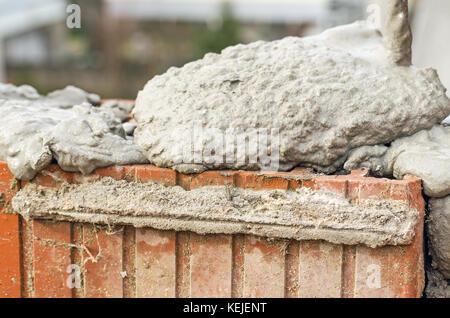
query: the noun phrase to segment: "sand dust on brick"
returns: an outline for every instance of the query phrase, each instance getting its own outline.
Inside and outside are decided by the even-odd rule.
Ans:
[[[115,180],[111,178],[104,178],[96,182],[76,185],[64,184],[57,189],[28,184],[13,199],[13,209],[26,218],[47,219],[115,225],[120,224],[128,224],[138,227],[150,227],[164,230],[191,231],[201,234],[221,233],[226,234],[243,233],[275,238],[284,238],[302,240],[324,240],[337,244],[365,244],[371,247],[387,245],[403,245],[411,243],[419,216],[419,212],[408,207],[406,202],[398,201],[364,200],[355,203],[338,194],[322,191],[314,191],[303,188],[288,191],[280,190],[252,190],[223,186],[209,186],[187,191],[178,186],[169,187],[153,183],[139,183]]]

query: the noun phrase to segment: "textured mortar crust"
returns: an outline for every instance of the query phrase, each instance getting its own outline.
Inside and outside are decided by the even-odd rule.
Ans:
[[[19,191],[13,199],[12,205],[14,210],[26,218],[50,219],[54,220],[109,224],[130,224],[136,227],[151,227],[164,230],[191,231],[201,234],[219,233],[228,234],[241,233],[276,238],[285,238],[301,240],[324,240],[337,244],[363,244],[373,247],[388,245],[406,245],[412,242],[419,217],[419,212],[412,209],[403,201],[387,201],[363,200],[357,204],[351,203],[344,197],[333,193],[302,188],[295,190],[247,190],[222,186],[204,187],[188,191],[178,186],[168,187],[159,184],[118,181],[111,178],[105,178],[93,183],[71,185],[64,184],[58,189],[43,187],[29,184]]]
[[[385,160],[388,174],[392,173],[397,178],[403,178],[404,175],[411,174],[423,180],[424,192],[426,195],[434,198],[444,197],[450,194],[450,127],[446,127],[439,125],[435,125],[432,129],[421,131],[412,136],[401,138],[393,142],[386,156]]]
[[[0,83],[0,109],[2,113],[0,120],[0,161],[6,161],[9,168],[17,179],[30,180],[41,170],[48,166],[54,158],[63,170],[75,172],[90,173],[96,168],[114,165],[137,163],[147,163],[146,159],[137,148],[132,140],[128,138],[122,126],[122,122],[130,112],[132,108],[121,107],[121,103],[112,101],[106,103],[105,107],[95,107],[100,103],[100,99],[97,95],[89,94],[78,88],[69,86],[62,90],[56,91],[44,96],[39,95],[35,89],[30,86],[16,86]]]
[[[431,258],[431,264],[426,268],[426,272],[428,280],[425,292],[426,292],[427,297],[438,298],[450,298],[450,218],[450,196],[442,198],[434,198],[429,200],[429,208],[430,212],[426,222],[430,254]]]
[[[441,272],[445,279],[450,280],[450,201],[450,196],[439,199],[431,199],[429,203],[430,214],[428,218],[427,224],[429,243],[432,259],[433,267]]]
[[[389,177],[393,176],[398,179],[402,179],[405,175],[410,174],[422,179],[423,183],[424,193],[428,196],[434,198],[439,198],[444,197],[450,194],[450,128],[442,125],[436,125],[428,130],[423,130],[413,135],[397,139],[388,147],[383,145],[371,146],[364,146],[351,151],[347,160],[344,165],[344,168],[349,171],[364,168],[370,170],[377,175]]]
[[[239,163],[232,155],[231,162],[220,160],[209,150],[220,143],[228,128],[233,136],[253,128],[265,129],[268,135],[271,129],[278,129],[280,133],[279,148],[280,170],[287,170],[294,166],[310,166],[324,172],[331,173],[342,167],[349,152],[354,148],[387,143],[403,136],[408,136],[439,123],[450,113],[450,102],[435,70],[401,66],[392,62],[389,51],[383,46],[383,38],[378,30],[370,28],[364,21],[328,30],[319,35],[305,38],[290,37],[272,42],[258,42],[226,48],[221,54],[207,54],[203,59],[189,63],[181,68],[172,68],[166,73],[150,80],[138,95],[133,114],[137,122],[135,142],[151,163],[161,167],[173,168],[184,173],[198,172],[213,169],[261,170],[261,163]],[[200,140],[193,135],[196,128],[209,129],[199,151],[190,151],[181,163],[180,150],[191,140]],[[230,144],[224,148],[232,154],[245,152],[246,143]],[[214,128],[222,134],[214,133]]]

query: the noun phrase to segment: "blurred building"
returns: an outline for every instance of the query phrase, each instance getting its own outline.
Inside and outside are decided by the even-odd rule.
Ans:
[[[225,0],[104,0],[105,4],[112,15],[118,17],[145,20],[184,21],[198,22],[213,21],[220,18],[220,8]],[[235,17],[238,21],[248,23],[297,23],[306,21],[313,23],[318,23],[323,17],[327,8],[328,0],[231,0],[227,1],[232,5]]]
[[[288,36],[304,36],[317,33],[326,28],[348,23],[364,18],[368,4],[378,0],[0,0],[0,80],[5,79],[17,84],[29,83],[44,92],[70,84],[98,93],[105,97],[134,98],[138,90],[153,76],[164,72],[171,66],[181,66],[187,62],[201,57],[207,52],[218,52],[224,47],[238,43],[247,43],[258,40],[270,41]],[[446,41],[450,33],[450,0],[409,0],[414,37],[413,62],[419,66],[431,66],[437,68],[445,85],[450,88],[450,41]],[[66,7],[70,2],[81,6],[81,29],[67,29],[65,22],[67,16]],[[229,4],[230,12],[224,15],[224,1]]]
[[[38,1],[34,0],[0,0],[0,81],[6,78],[5,72],[6,64],[11,65],[18,65],[29,64],[33,65],[46,63],[50,60],[55,59],[61,54],[60,48],[64,25],[66,4],[64,0],[42,0]]]

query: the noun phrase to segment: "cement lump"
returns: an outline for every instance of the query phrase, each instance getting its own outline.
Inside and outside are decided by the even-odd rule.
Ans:
[[[384,158],[389,148],[383,145],[377,145],[375,146],[364,146],[354,149],[350,151],[349,156],[343,166],[345,170],[349,171],[357,169],[363,169],[370,170],[374,175],[381,176],[385,175],[386,171],[385,163]]]
[[[434,198],[429,201],[429,207],[430,213],[427,222],[427,231],[429,243],[429,252],[432,258],[427,270],[427,275],[428,281],[426,289],[426,293],[427,297],[440,298],[450,298],[450,237],[448,233],[450,233],[450,196],[443,198]]]
[[[39,95],[34,88],[27,86],[16,87],[9,84],[0,84],[0,107],[2,114],[0,121],[0,161],[6,161],[16,178],[23,180],[30,180],[41,170],[51,163],[54,158],[63,170],[76,172],[91,173],[95,168],[118,164],[143,163],[147,162],[131,140],[126,139],[121,120],[113,111],[93,106],[101,100],[96,94],[89,94],[78,88],[71,86],[51,93],[46,96]]]
[[[450,195],[450,127],[446,127],[441,125],[436,125],[428,130],[422,130],[411,136],[403,137],[396,140],[388,147],[383,145],[371,146],[364,146],[352,151],[344,164],[344,168],[349,171],[355,169],[359,169],[364,168],[371,171],[376,175],[396,178],[401,179],[407,174],[415,175],[423,180],[424,193],[430,197],[438,198]]]
[[[427,269],[426,276],[427,274],[427,284],[425,292],[427,298],[450,298],[450,280],[446,280],[443,276],[438,270],[432,269]]]
[[[446,280],[450,280],[450,235],[449,237],[450,229],[450,196],[438,199],[431,199],[429,203],[430,210],[430,214],[428,218],[427,227],[429,240],[429,244],[433,262],[432,267],[440,271]]]
[[[331,173],[341,168],[352,149],[389,143],[398,138],[410,135],[439,123],[450,113],[450,102],[435,70],[398,66],[392,63],[389,52],[383,46],[383,39],[378,30],[368,27],[364,21],[324,31],[321,35],[303,38],[290,37],[274,42],[258,42],[226,48],[221,54],[207,54],[203,59],[189,63],[181,68],[172,68],[166,73],[150,80],[138,95],[133,115],[137,122],[135,133],[136,144],[150,162],[158,166],[172,168],[185,173],[199,172],[208,169],[238,169],[255,170],[261,168],[261,163],[242,162],[219,160],[208,151],[208,143],[216,137],[212,132],[202,140],[200,154],[192,150],[181,164],[174,149],[181,149],[189,140],[195,127],[223,132],[231,128],[236,135],[252,128],[279,129],[279,154],[280,170],[287,170],[297,165],[313,167],[320,171]],[[247,145],[237,143],[229,153],[245,152]],[[186,128],[188,133],[174,133],[181,127]]]
[[[401,138],[393,142],[387,154],[386,161],[387,166],[386,172],[400,179],[406,174],[412,174],[422,179],[425,195],[432,197],[442,197],[450,195],[450,127],[437,125],[431,129],[419,132],[412,136]]]
[[[201,234],[214,233],[232,234],[237,233],[253,234],[277,238],[292,238],[302,240],[324,240],[337,244],[365,244],[372,247],[387,245],[401,245],[411,243],[420,212],[408,207],[407,203],[396,201],[362,200],[357,204],[351,203],[345,197],[325,191],[314,191],[304,188],[290,191],[280,190],[252,190],[220,186],[204,187],[187,191],[177,185],[168,187],[154,183],[139,183],[115,180],[111,178],[104,178],[93,183],[79,184],[64,184],[58,189],[42,187],[30,184],[21,189],[13,199],[12,205],[14,210],[27,218],[41,218],[79,222],[117,224],[131,224],[137,227],[152,227],[166,230],[191,231]]]

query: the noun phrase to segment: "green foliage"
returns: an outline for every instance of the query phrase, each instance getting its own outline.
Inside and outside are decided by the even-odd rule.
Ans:
[[[213,52],[214,53],[220,53],[225,48],[232,45],[235,45],[241,42],[240,37],[240,24],[234,19],[231,5],[227,1],[222,5],[221,16],[221,23],[216,27],[212,29],[204,29],[195,36],[193,42],[194,48],[194,52],[197,58],[201,58],[207,53]]]

